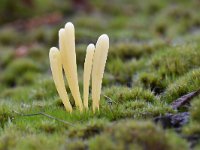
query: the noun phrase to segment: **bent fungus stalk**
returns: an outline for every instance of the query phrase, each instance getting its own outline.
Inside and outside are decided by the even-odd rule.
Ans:
[[[93,109],[94,113],[96,109],[99,110],[99,105],[101,90],[103,74],[104,74],[105,66],[107,58],[109,46],[109,39],[107,35],[105,34],[104,34],[100,36],[97,41],[94,55],[93,60],[92,80],[92,91]]]
[[[83,79],[84,83],[83,87],[84,86],[83,90],[84,98],[84,106],[87,110],[88,108],[88,101],[89,89],[90,79],[92,68],[93,55],[94,53],[95,48],[94,44],[89,44],[86,51],[86,54],[84,66],[84,70]]]
[[[82,111],[83,107],[79,89],[77,71],[76,57],[75,46],[75,38],[74,27],[72,23],[70,22],[66,24],[64,29],[60,29],[59,34],[59,44],[61,52],[61,58],[63,66],[70,89],[73,97],[75,101],[76,106],[79,107],[80,111]]]
[[[60,52],[56,47],[52,47],[50,50],[49,54],[50,64],[51,69],[54,82],[59,95],[67,111],[72,112],[72,107],[69,101],[69,100],[66,89],[64,83],[63,75],[62,70],[62,66]]]

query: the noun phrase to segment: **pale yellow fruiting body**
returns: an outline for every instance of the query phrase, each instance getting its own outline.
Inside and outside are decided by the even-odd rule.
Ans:
[[[72,112],[72,107],[69,101],[69,100],[66,89],[64,83],[63,75],[62,70],[62,66],[60,52],[56,47],[52,47],[50,50],[49,54],[50,64],[51,69],[53,77],[54,82],[59,95],[67,111]]]
[[[84,106],[87,110],[88,108],[88,103],[89,89],[90,79],[92,68],[93,55],[94,53],[95,48],[94,44],[89,44],[86,51],[86,58],[85,56],[84,70],[83,79],[84,83],[83,81],[84,85],[83,83],[84,88],[83,86],[84,101],[82,102],[84,102]]]
[[[76,106],[78,106],[81,112],[83,108],[83,107],[79,89],[78,81],[77,68],[76,60],[75,45],[75,37],[74,28],[73,24],[69,22],[69,23],[66,24],[64,29],[60,29],[59,34],[59,45],[61,53],[61,58],[63,66],[70,89],[73,97],[75,101]]]
[[[72,107],[69,101],[68,95],[67,94],[63,77],[62,68],[63,67],[72,95],[75,101],[75,104],[81,112],[83,109],[83,105],[88,110],[88,101],[90,81],[91,71],[92,73],[92,91],[93,109],[94,113],[96,109],[99,110],[99,104],[102,84],[102,80],[105,68],[108,53],[109,45],[109,37],[105,34],[101,35],[98,39],[96,45],[96,49],[93,44],[88,44],[87,51],[84,66],[84,70],[83,79],[84,83],[83,88],[83,94],[84,100],[82,103],[78,82],[77,65],[76,61],[75,42],[75,33],[73,24],[69,22],[65,26],[65,28],[60,29],[59,34],[59,46],[60,52],[56,47],[51,48],[49,53],[51,68],[53,76],[54,81],[59,95],[63,102],[67,111],[72,112]]]
[[[93,109],[94,113],[96,109],[99,110],[99,104],[101,91],[102,81],[103,76],[106,62],[108,53],[109,45],[109,39],[107,35],[105,34],[104,34],[100,36],[97,41],[95,51],[93,58],[93,62],[92,77],[92,91]]]

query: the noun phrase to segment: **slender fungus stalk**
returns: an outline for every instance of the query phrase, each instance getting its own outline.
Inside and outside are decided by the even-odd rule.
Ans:
[[[105,34],[104,34],[100,36],[97,41],[94,56],[93,61],[92,78],[92,91],[93,109],[94,113],[97,108],[99,111],[99,104],[101,91],[102,81],[103,76],[106,62],[107,58],[108,51],[109,47],[109,37]]]
[[[63,103],[67,111],[72,112],[72,107],[69,101],[69,100],[64,83],[63,75],[62,71],[62,67],[61,58],[59,50],[55,47],[53,47],[50,49],[49,56],[50,60],[50,64],[52,72],[54,82],[59,95],[62,100]]]
[[[75,48],[75,38],[74,27],[72,23],[68,22],[65,26],[65,29],[60,29],[59,34],[59,44],[61,52],[61,58],[63,66],[70,89],[73,97],[75,101],[76,106],[78,106],[81,112],[83,108],[83,107],[79,89],[77,71],[76,57]]]
[[[87,110],[88,108],[88,101],[89,89],[90,77],[92,68],[92,64],[93,56],[95,48],[94,44],[89,44],[86,51],[86,54],[84,66],[84,73],[83,77],[84,85],[83,91],[84,95],[84,106]]]

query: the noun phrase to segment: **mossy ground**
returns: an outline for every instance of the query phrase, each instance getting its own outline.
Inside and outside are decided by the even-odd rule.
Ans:
[[[200,15],[199,10],[200,4],[199,0],[175,0],[163,1],[155,0],[143,2],[139,0],[111,1],[94,0],[80,4],[73,4],[62,0],[58,1],[48,0],[43,1],[31,0],[29,4],[22,0],[14,3],[10,0],[2,0],[0,11],[1,15],[0,20],[1,25],[0,34],[0,150],[15,149],[72,149],[77,150],[82,149],[107,150],[138,149],[163,150],[167,149],[181,150],[190,148],[199,149],[200,145],[200,97],[196,97],[191,101],[191,105],[183,110],[173,110],[170,104],[179,97],[199,89],[200,85]],[[91,110],[81,113],[77,109],[71,114],[67,113],[56,91],[52,78],[49,65],[48,52],[50,47],[58,45],[58,30],[68,21],[74,22],[76,30],[76,47],[80,89],[82,94],[82,77],[86,46],[91,42],[95,43],[99,35],[106,33],[110,36],[110,48],[104,78],[101,98],[100,111],[94,114]],[[163,129],[160,125],[153,122],[154,118],[170,113],[175,114],[183,111],[190,111],[189,122],[181,128],[178,133],[173,129]],[[43,21],[48,15],[59,13],[56,23],[51,20]],[[64,122],[49,118],[41,114],[46,114],[60,119]],[[74,103],[68,87],[66,84],[73,107]],[[40,115],[27,115],[36,113]],[[91,96],[89,104],[91,107]],[[9,17],[4,16],[9,13]],[[13,12],[9,11],[12,7]]]

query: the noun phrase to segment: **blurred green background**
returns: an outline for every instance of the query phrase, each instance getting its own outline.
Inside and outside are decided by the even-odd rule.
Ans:
[[[91,42],[95,43],[98,36],[104,33],[108,34],[111,41],[110,60],[112,63],[112,58],[121,58],[115,62],[119,64],[121,60],[128,61],[133,58],[138,59],[144,55],[148,55],[156,51],[156,49],[170,45],[180,45],[188,41],[199,40],[200,13],[198,11],[200,4],[198,0],[170,0],[166,1],[154,0],[150,1],[130,0],[113,0],[107,1],[95,0],[91,1],[87,0],[73,0],[69,1],[61,0],[19,0],[14,2],[11,0],[1,0],[0,11],[0,72],[1,70],[0,79],[1,83],[7,86],[13,86],[17,84],[29,84],[32,80],[29,71],[43,74],[49,72],[48,53],[50,47],[58,45],[58,30],[67,22],[73,22],[76,29],[76,39],[79,67],[83,67],[82,64],[84,60],[86,46]],[[29,70],[22,72],[26,69],[16,70],[17,65],[23,65]],[[111,69],[111,64],[109,71],[112,75],[116,70]],[[124,80],[121,76],[120,75],[119,80]],[[126,80],[124,83],[129,84]]]
[[[169,149],[184,149],[193,148],[199,149],[200,130],[199,126],[200,120],[200,96],[196,97],[191,104],[177,110],[173,110],[170,105],[174,100],[184,95],[199,89],[200,85],[200,1],[196,0],[15,0],[0,0],[0,150],[9,149],[99,149],[148,149],[152,150]],[[72,22],[75,27],[77,60],[80,90],[82,94],[83,83],[82,78],[86,47],[90,43],[95,43],[100,35],[106,33],[110,39],[110,46],[103,83],[100,112],[94,115],[90,110],[81,114],[77,111],[70,115],[65,110],[59,98],[52,79],[49,63],[48,53],[50,48],[58,45],[58,31],[68,22]],[[175,126],[165,130],[151,122],[156,117],[171,113],[177,114],[188,111],[190,114],[186,124],[177,129]],[[42,116],[22,117],[14,111],[26,114],[43,112],[77,125],[75,128],[62,123]],[[66,85],[73,107],[74,103],[67,84]],[[111,98],[111,102],[103,96],[105,94]]]

